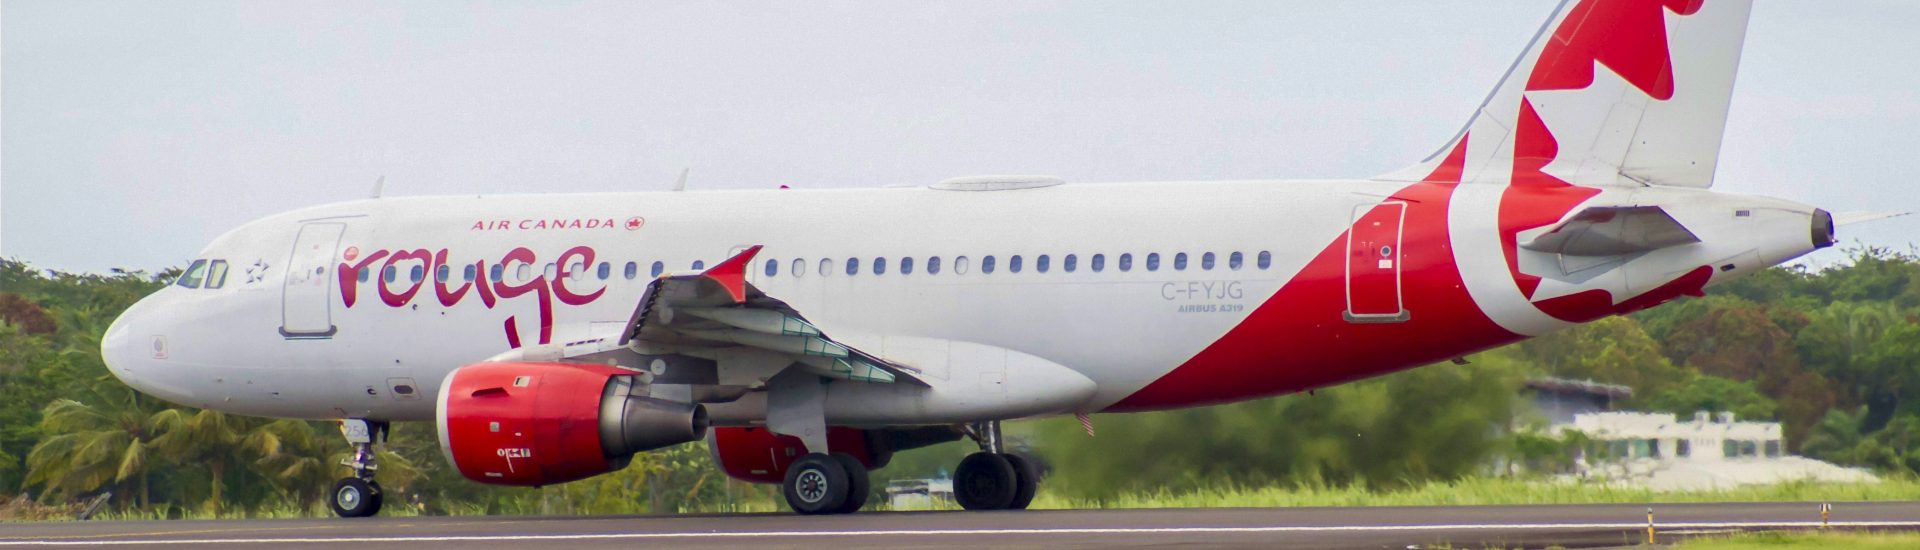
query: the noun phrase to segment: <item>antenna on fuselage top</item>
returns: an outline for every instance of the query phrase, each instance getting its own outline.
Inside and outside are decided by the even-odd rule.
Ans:
[[[691,167],[683,168],[682,172],[679,176],[672,190],[676,192],[685,191],[689,172]]]
[[[378,199],[382,196],[384,184],[384,175],[378,176],[378,178],[373,188],[369,198],[374,199]]]

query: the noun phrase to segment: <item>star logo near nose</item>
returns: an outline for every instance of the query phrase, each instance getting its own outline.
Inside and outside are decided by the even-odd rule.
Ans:
[[[245,283],[250,284],[257,283],[265,279],[268,270],[270,266],[261,259],[257,259],[253,264],[246,268],[245,273],[247,279]]]

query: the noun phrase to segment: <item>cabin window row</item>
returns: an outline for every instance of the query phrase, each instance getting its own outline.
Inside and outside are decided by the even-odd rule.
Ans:
[[[918,269],[928,275],[937,275],[948,268],[955,274],[966,274],[973,269],[974,259],[962,254],[947,260],[940,256],[925,257],[917,266],[915,257],[900,257],[890,262],[888,257],[874,257],[863,266],[874,275],[885,275],[891,269],[900,275],[911,275]],[[987,255],[978,257],[978,269],[981,274],[992,274],[1002,270],[1009,273],[1034,272],[1047,274],[1056,268],[1055,256],[1043,254],[1032,256],[1030,266],[1026,255],[1005,256]],[[1225,269],[1238,272],[1246,267],[1246,254],[1236,251],[1221,255],[1211,252],[1200,253],[1196,261],[1186,252],[1174,253],[1164,263],[1173,271]],[[816,261],[792,258],[787,274],[798,277],[807,275],[811,267],[821,277],[841,272],[849,276],[862,273],[863,260],[857,257],[840,260],[823,258]],[[1084,270],[1103,273],[1110,267],[1120,272],[1132,272],[1136,267],[1136,256],[1130,252],[1117,255],[1095,254],[1084,258]],[[601,262],[589,269],[585,263],[574,263],[565,275],[575,281],[590,277],[602,280],[614,278],[616,263]],[[665,273],[666,263],[657,260],[648,265],[630,261],[618,267],[620,277],[636,280],[644,269],[650,279]],[[420,282],[427,278],[425,265],[413,265],[403,273],[397,266],[388,266],[381,270],[381,279],[389,283],[401,280]],[[1076,273],[1083,269],[1083,258],[1075,253],[1058,257],[1057,268],[1061,272]],[[1163,269],[1163,254],[1148,253],[1139,257],[1139,268],[1150,273]],[[522,263],[514,266],[513,277],[519,281],[536,278],[535,265]],[[1265,271],[1271,267],[1272,257],[1268,250],[1254,253],[1253,268]],[[763,273],[770,278],[781,275],[781,260],[770,259],[763,262]],[[441,265],[435,269],[434,279],[444,283],[455,278],[453,266]],[[489,268],[486,279],[499,282],[507,275],[505,266],[496,263]],[[474,281],[479,275],[476,265],[465,265],[457,277],[461,281]],[[182,287],[191,281],[198,286],[197,269],[205,266],[197,261],[181,279]],[[551,279],[559,277],[559,265],[548,263],[539,269],[539,275]],[[359,282],[371,281],[373,270],[370,266],[358,270]],[[224,281],[225,262],[215,260],[217,279]],[[695,271],[705,269],[705,262],[696,260],[689,266]]]
[[[1032,256],[1012,255],[1002,258],[992,254],[978,257],[978,269],[981,274],[992,274],[1003,269],[1009,273],[1020,273],[1029,269],[1037,273],[1048,273],[1056,269],[1067,274],[1081,271],[1104,272],[1110,267],[1122,273],[1135,270],[1136,256],[1130,252],[1114,256],[1095,254],[1084,257],[1073,253],[1057,257],[1045,254]],[[874,275],[886,275],[890,269],[901,275],[911,275],[918,268],[928,275],[939,275],[945,268],[957,275],[967,274],[973,267],[974,259],[962,254],[945,261],[941,256],[927,257],[917,265],[914,257],[899,257],[891,261],[886,257],[877,257],[865,262],[864,269]],[[1238,271],[1246,267],[1246,254],[1236,251],[1221,255],[1211,252],[1200,253],[1196,262],[1185,252],[1173,253],[1168,263],[1172,271],[1184,271],[1194,268],[1204,271],[1219,269]],[[857,275],[863,272],[863,258],[809,260],[796,258],[788,261],[787,274],[794,277],[805,277],[810,271],[820,276],[829,276],[839,272],[848,275]],[[1159,253],[1149,253],[1140,257],[1140,269],[1155,272],[1162,270],[1163,256]],[[769,259],[763,263],[762,271],[767,278],[781,275],[782,264],[781,260]],[[1254,255],[1254,268],[1261,270],[1270,269],[1272,262],[1271,252],[1261,251]]]

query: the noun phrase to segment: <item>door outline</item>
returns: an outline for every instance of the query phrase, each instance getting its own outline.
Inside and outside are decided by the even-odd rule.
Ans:
[[[1342,313],[1343,319],[1350,323],[1395,323],[1407,321],[1411,316],[1405,306],[1403,278],[1404,255],[1403,244],[1405,229],[1406,201],[1386,201],[1376,205],[1364,204],[1355,206],[1352,212],[1349,229],[1346,233],[1343,255],[1345,259],[1343,284],[1346,309]],[[1390,249],[1377,252],[1384,264],[1390,262],[1393,277],[1393,294],[1396,313],[1356,313],[1353,306],[1354,246],[1354,234],[1360,222],[1376,208],[1392,208],[1396,210],[1393,243]]]
[[[282,293],[282,324],[277,331],[286,339],[329,339],[338,332],[331,315],[332,298],[337,274],[329,273],[332,263],[339,253],[339,246],[347,226],[341,222],[308,222],[301,225],[290,251],[283,276]],[[314,287],[320,289],[318,315],[315,319],[306,319],[304,315],[296,315],[302,309],[311,307],[311,301],[304,306],[288,307],[293,300],[308,300],[316,298],[311,291]],[[312,235],[318,240],[315,252],[303,257],[300,252],[311,231],[319,231]],[[296,279],[296,274],[320,278],[320,282],[314,283],[309,279]],[[309,268],[316,259],[319,263],[311,275],[306,275]],[[304,290],[296,293],[296,284]]]

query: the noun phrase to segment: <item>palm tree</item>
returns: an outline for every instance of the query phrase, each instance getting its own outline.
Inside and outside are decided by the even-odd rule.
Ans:
[[[47,490],[40,497],[45,501],[56,496],[65,499],[112,484],[137,491],[140,507],[149,506],[148,479],[152,464],[148,445],[159,432],[157,414],[136,394],[129,390],[119,399],[106,400],[96,405],[68,399],[56,400],[45,408],[39,425],[43,433],[54,434],[43,440],[30,451],[27,460],[28,473],[23,486],[44,485]]]
[[[210,410],[167,409],[153,415],[154,424],[161,433],[149,442],[153,450],[179,464],[201,464],[208,468],[210,476],[210,497],[204,504],[208,511],[217,514],[224,507],[223,493],[227,468],[238,454],[242,442],[258,421]]]
[[[276,420],[262,425],[248,434],[241,444],[242,448],[255,458],[255,467],[284,494],[292,498],[302,510],[309,510],[322,498],[330,484],[341,474],[339,460],[345,457],[348,451],[343,439],[315,428],[312,422],[294,420]]]

